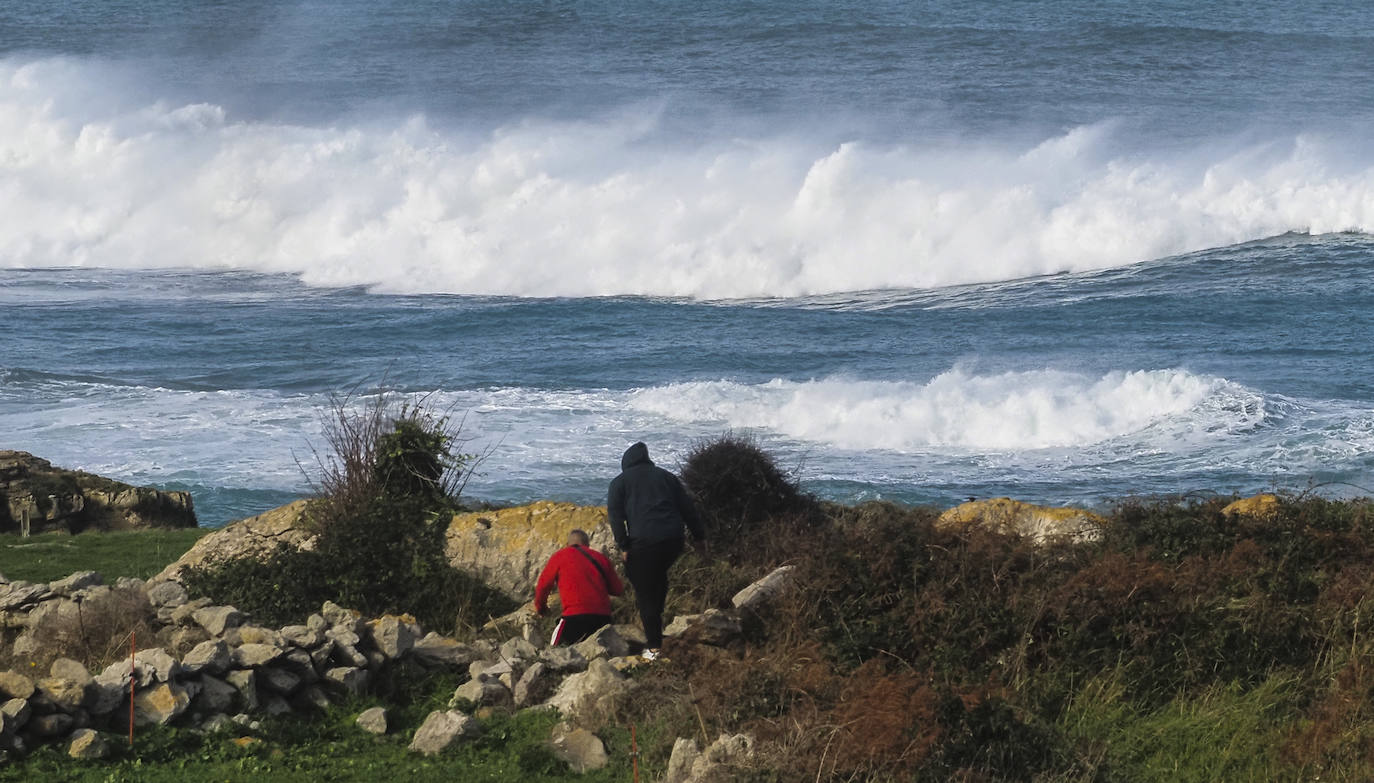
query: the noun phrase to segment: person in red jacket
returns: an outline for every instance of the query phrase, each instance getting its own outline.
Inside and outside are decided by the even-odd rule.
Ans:
[[[541,616],[546,613],[549,594],[557,587],[562,607],[562,616],[552,636],[552,645],[574,644],[591,636],[595,631],[611,622],[611,596],[620,596],[624,591],[624,587],[612,564],[603,554],[591,548],[588,535],[579,528],[569,533],[567,546],[553,554],[542,571],[537,582],[534,609]]]

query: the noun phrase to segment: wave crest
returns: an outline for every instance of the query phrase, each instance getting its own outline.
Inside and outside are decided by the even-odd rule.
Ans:
[[[1026,151],[975,142],[939,149],[773,139],[716,139],[672,147],[652,140],[653,117],[627,115],[593,122],[532,123],[479,134],[430,127],[422,117],[373,126],[307,127],[234,121],[217,105],[124,104],[117,95],[85,100],[112,78],[81,60],[0,61],[0,207],[9,217],[0,228],[0,266],[234,269],[295,274],[314,286],[366,286],[381,291],[546,296],[647,295],[704,298],[790,297],[887,288],[924,288],[1102,269],[1290,232],[1369,231],[1374,228],[1374,155],[1310,135],[1216,154],[1146,156],[1119,151],[1111,123],[1080,127]]]

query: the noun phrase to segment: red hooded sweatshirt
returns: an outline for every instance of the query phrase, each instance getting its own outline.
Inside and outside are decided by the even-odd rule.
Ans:
[[[611,615],[610,595],[622,595],[624,587],[612,564],[603,554],[588,547],[570,546],[557,551],[550,559],[539,576],[536,589],[535,608],[541,613],[547,609],[547,598],[556,585],[561,601],[563,615]],[[589,558],[594,558],[601,568],[600,572]]]

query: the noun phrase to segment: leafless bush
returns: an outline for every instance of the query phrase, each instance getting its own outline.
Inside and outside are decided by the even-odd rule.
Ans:
[[[131,636],[135,635],[150,642],[154,639],[154,614],[145,594],[137,588],[114,588],[82,600],[62,601],[36,618],[28,633],[34,639],[36,651],[18,661],[21,669],[46,670],[53,660],[62,657],[78,660],[94,673],[128,655]]]

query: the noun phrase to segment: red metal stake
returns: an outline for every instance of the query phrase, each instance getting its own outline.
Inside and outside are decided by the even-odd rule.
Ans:
[[[639,783],[639,753],[637,743],[636,729],[634,723],[631,726],[631,736],[632,746],[631,753],[633,772],[633,779],[634,783]]]
[[[135,669],[136,634],[131,632],[130,683],[129,734],[128,738],[129,746],[132,747],[134,740],[134,715],[135,679],[136,681]]]

